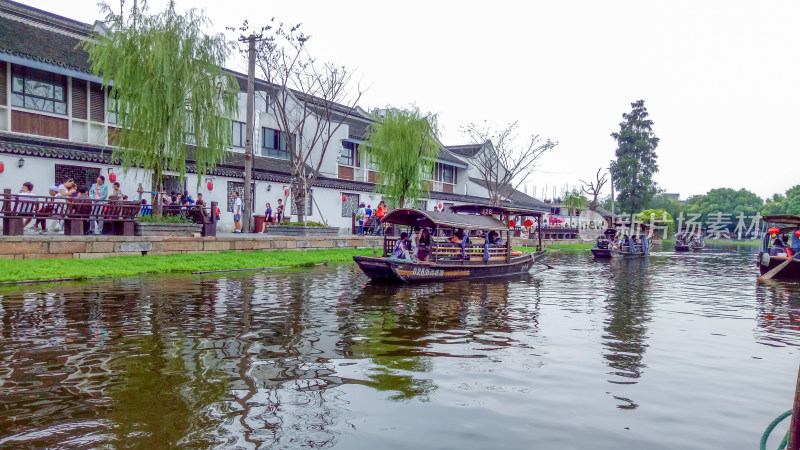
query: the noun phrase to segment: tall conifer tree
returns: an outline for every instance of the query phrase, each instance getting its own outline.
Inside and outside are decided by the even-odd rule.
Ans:
[[[620,123],[620,130],[610,135],[617,141],[616,158],[611,164],[614,185],[617,190],[617,200],[620,205],[619,211],[630,213],[637,213],[645,209],[658,191],[657,185],[652,179],[653,175],[658,172],[657,155],[655,151],[659,143],[659,139],[652,130],[653,121],[649,119],[647,109],[644,105],[644,99],[631,103],[632,112],[623,114],[624,121]]]

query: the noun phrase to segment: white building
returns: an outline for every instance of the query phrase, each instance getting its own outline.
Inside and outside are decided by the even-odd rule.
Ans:
[[[73,177],[80,185],[91,185],[98,175],[115,176],[125,194],[136,199],[140,185],[149,192],[149,178],[140,170],[125,171],[110,161],[109,131],[114,129],[114,115],[107,111],[107,94],[100,84],[100,78],[92,75],[86,52],[75,47],[91,33],[93,26],[10,1],[1,1],[0,6],[0,162],[5,168],[0,174],[0,188],[16,192],[26,180],[34,184],[34,194],[45,195],[48,187]],[[375,207],[381,199],[375,192],[375,174],[365,152],[359,152],[359,145],[371,120],[367,111],[357,108],[348,115],[342,115],[343,124],[331,140],[332,146],[324,156],[312,193],[314,200],[307,205],[308,220],[325,221],[334,226],[349,229],[354,211],[361,202]],[[246,75],[232,72],[242,88],[239,116],[233,119],[233,141],[227,159],[204,179],[198,180],[191,163],[183,185],[174,174],[166,179],[166,192],[188,190],[194,198],[200,192],[206,202],[217,201],[222,214],[219,229],[232,229],[232,192],[242,192],[245,136]],[[276,121],[268,111],[266,102],[257,100],[254,145],[254,214],[263,214],[265,202],[271,202],[274,211],[278,199],[283,199],[288,213],[296,214],[291,199],[285,195],[291,181],[288,150],[281,141]],[[465,203],[488,203],[487,191],[470,171],[469,159],[444,146],[437,160],[431,187],[430,198],[420,203],[419,208],[430,209]],[[521,207],[549,210],[549,206],[517,191],[509,201]],[[261,80],[256,80],[256,91],[268,93],[271,87]],[[312,158],[319,158],[319,149],[312,149]]]

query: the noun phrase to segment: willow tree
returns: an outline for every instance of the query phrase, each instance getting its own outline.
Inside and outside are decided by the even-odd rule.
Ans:
[[[142,167],[150,174],[153,193],[161,192],[165,173],[174,172],[183,180],[187,171],[187,161],[191,156],[199,185],[202,177],[224,159],[232,134],[231,119],[237,109],[238,85],[233,77],[221,70],[231,49],[221,33],[210,37],[201,30],[209,23],[200,11],[193,9],[178,15],[171,0],[165,11],[155,15],[148,15],[146,2],[141,8],[134,8],[126,19],[112,11],[108,4],[100,4],[110,24],[110,31],[93,35],[80,45],[87,51],[94,75],[102,75],[102,84],[109,90],[110,110],[117,113],[117,129],[113,131],[115,146],[111,158],[122,165],[125,170]],[[160,213],[160,203],[156,193],[153,198],[154,213]],[[187,141],[196,147],[190,156]]]
[[[575,189],[566,194],[563,201],[564,206],[568,209],[568,213],[570,220],[570,227],[572,224],[572,216],[578,211],[586,208],[587,204],[587,200],[582,194],[579,190]]]
[[[437,118],[435,114],[422,115],[418,109],[408,110],[388,109],[382,114],[375,117],[375,122],[369,126],[366,136],[366,146],[369,150],[371,160],[375,162],[377,170],[380,174],[375,192],[381,193],[387,203],[393,207],[402,207],[406,205],[416,205],[417,200],[428,197],[435,161],[438,156],[440,147],[438,136]]]

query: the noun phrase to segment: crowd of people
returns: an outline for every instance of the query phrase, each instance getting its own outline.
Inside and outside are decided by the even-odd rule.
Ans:
[[[38,211],[44,217],[35,219],[31,218],[25,220],[23,225],[27,230],[40,233],[53,232],[60,232],[63,228],[63,219],[50,219],[51,225],[48,229],[48,219],[43,218],[54,210],[53,199],[58,198],[122,201],[131,201],[130,197],[122,192],[120,182],[107,183],[104,175],[99,175],[91,186],[79,186],[73,178],[69,178],[59,185],[53,185],[49,187],[46,201],[42,203]],[[168,196],[165,191],[160,197],[161,205],[166,206],[174,205],[187,206],[206,206],[201,193],[197,194],[197,200],[194,200],[188,192],[179,193],[171,192]],[[104,220],[88,220],[84,232],[88,235],[93,234],[98,235],[103,233]],[[137,191],[134,195],[133,201],[140,201],[142,205],[141,210],[143,216],[151,213],[152,207]],[[24,182],[17,195],[30,196],[35,195],[33,182]]]
[[[782,256],[793,257],[800,260],[800,235],[796,232],[792,233],[791,244],[789,241],[789,236],[784,233],[779,235],[775,235],[772,244],[769,248],[769,256]],[[800,227],[796,230],[800,233]]]
[[[369,204],[360,203],[358,210],[356,213],[356,219],[358,222],[358,235],[383,235],[385,224],[382,224],[382,220],[387,213],[388,209],[383,200],[377,206],[374,210]]]
[[[402,231],[392,251],[391,257],[398,259],[403,259],[418,262],[427,260],[431,252],[433,240],[436,230],[414,226],[411,235]],[[472,244],[469,234],[463,229],[455,229],[452,236],[437,244],[441,246],[453,246],[464,247]],[[488,241],[488,245],[492,247],[501,247],[505,245],[497,231],[493,230],[483,234]]]
[[[637,235],[631,236],[625,234],[621,237],[617,237],[615,234],[609,237],[603,236],[599,236],[597,239],[596,248],[606,249],[606,248],[619,251],[623,251],[628,250],[632,253],[637,253],[643,251],[645,245],[645,241],[643,237]]]

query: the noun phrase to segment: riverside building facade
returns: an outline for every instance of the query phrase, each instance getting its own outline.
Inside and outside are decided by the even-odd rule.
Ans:
[[[139,169],[126,170],[111,162],[111,138],[117,122],[99,77],[92,75],[87,53],[75,47],[93,32],[105,26],[100,22],[87,24],[11,1],[1,1],[0,6],[0,160],[5,168],[0,175],[0,188],[17,191],[26,180],[34,183],[34,194],[46,195],[48,186],[59,184],[72,177],[80,185],[90,186],[99,175],[118,180],[123,193],[135,200],[141,187],[146,201],[151,202],[149,176]],[[376,207],[382,197],[375,192],[375,181],[379,175],[365,152],[358,150],[372,118],[369,113],[358,107],[349,111],[341,106],[341,125],[331,138],[328,152],[323,155],[320,149],[312,149],[312,161],[323,161],[306,207],[307,219],[350,230],[353,214],[361,202]],[[278,131],[277,122],[268,109],[270,85],[258,79],[254,139],[253,188],[252,214],[263,214],[265,202],[271,202],[274,211],[279,198],[286,204],[286,212],[295,215],[293,200],[285,195],[291,184],[289,149]],[[238,116],[232,118],[233,135],[227,158],[209,175],[200,180],[190,169],[183,181],[171,173],[165,181],[165,191],[188,192],[195,198],[201,192],[206,203],[217,200],[221,212],[220,231],[232,228],[233,191],[243,192],[246,101],[246,74],[232,72],[241,87]],[[430,181],[430,196],[416,206],[425,210],[467,203],[488,203],[488,190],[470,168],[470,158],[458,155],[468,146],[442,147]],[[515,206],[549,211],[549,206],[516,190],[507,201]],[[302,95],[295,95],[295,101],[302,102]]]

